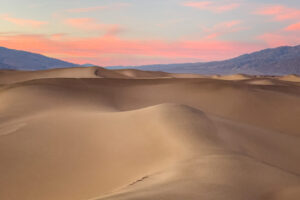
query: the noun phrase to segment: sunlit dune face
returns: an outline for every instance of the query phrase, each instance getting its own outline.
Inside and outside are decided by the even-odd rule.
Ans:
[[[38,71],[1,71],[0,76],[0,111],[1,115],[0,122],[0,199],[19,200],[130,200],[134,199],[145,200],[153,199],[180,200],[187,199],[196,200],[200,197],[207,199],[235,200],[248,199],[299,199],[300,171],[299,127],[300,87],[300,77],[295,75],[280,77],[263,76],[264,77],[239,74],[226,76],[208,76],[141,71],[136,69],[112,70],[96,67],[76,67]]]

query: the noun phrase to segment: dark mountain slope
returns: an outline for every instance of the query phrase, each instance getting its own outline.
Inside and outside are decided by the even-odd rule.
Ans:
[[[247,54],[231,59],[222,61],[202,63],[169,64],[167,65],[152,65],[133,67],[141,70],[160,71],[175,73],[184,73],[213,74],[232,74],[241,73],[245,74],[268,75],[277,75],[296,74],[300,74],[300,45],[293,47],[288,47],[288,46],[271,49],[267,49],[249,54]]]
[[[74,67],[78,66],[78,65],[71,63],[59,60],[59,59],[50,58],[39,54],[16,50],[0,47],[0,69],[24,70],[42,70],[54,68],[59,68]]]

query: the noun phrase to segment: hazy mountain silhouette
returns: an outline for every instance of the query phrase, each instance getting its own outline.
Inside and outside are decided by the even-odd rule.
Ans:
[[[142,70],[157,71],[162,71],[176,73],[183,73],[212,74],[236,74],[236,73],[264,75],[273,75],[296,74],[300,74],[300,44],[299,46],[291,47],[285,46],[272,49],[267,49],[249,54],[246,54],[232,59],[221,61],[201,63],[188,63],[178,64],[156,65],[149,65],[134,67],[126,67],[129,68],[134,68]],[[111,67],[115,69],[119,67]]]
[[[267,49],[249,54],[242,55],[238,57],[229,60],[201,63],[189,63],[177,64],[155,65],[133,66],[119,66],[107,67],[110,69],[131,68],[150,71],[161,71],[175,73],[190,73],[205,74],[209,75],[214,74],[232,74],[241,73],[246,74],[271,75],[300,74],[300,45],[292,47],[287,46],[271,49]],[[16,50],[0,47],[0,69],[29,70],[41,70],[55,68],[75,67],[79,65],[52,58],[47,57],[39,54]],[[92,64],[81,65],[84,66],[89,66]]]
[[[41,70],[55,68],[59,68],[74,67],[78,66],[78,65],[53,58],[50,58],[39,54],[16,50],[0,47],[0,69],[24,70]]]

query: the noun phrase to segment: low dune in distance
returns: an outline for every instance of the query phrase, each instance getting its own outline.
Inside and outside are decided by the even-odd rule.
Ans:
[[[289,81],[294,82],[300,82],[300,76],[296,75],[289,75],[285,76],[279,77],[279,80]]]
[[[211,77],[213,78],[223,80],[249,80],[247,79],[251,78],[251,76],[242,74],[235,74],[231,75],[215,75]]]
[[[134,70],[109,70],[97,67],[88,67],[26,72],[22,71],[0,71],[0,200],[151,200],[155,199],[174,200],[254,200],[300,200],[300,90],[299,77],[295,75],[279,77],[235,75],[225,76],[207,76],[188,74],[175,74]]]

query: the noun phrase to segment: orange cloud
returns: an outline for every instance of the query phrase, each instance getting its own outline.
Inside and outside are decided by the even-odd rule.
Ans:
[[[8,15],[3,15],[2,18],[4,20],[17,25],[22,26],[41,27],[40,26],[47,24],[47,22],[35,20],[25,19],[18,18],[12,17]]]
[[[155,63],[157,61],[171,62],[184,61],[184,62],[200,60],[204,61],[213,60],[218,60],[236,56],[240,54],[249,52],[263,48],[258,44],[243,43],[237,42],[232,42],[217,40],[188,40],[174,41],[152,40],[123,39],[115,36],[109,36],[86,38],[76,38],[64,36],[63,38],[59,38],[42,35],[0,35],[0,44],[9,48],[28,50],[41,53],[52,56],[54,55],[59,58],[71,61],[89,62],[98,61],[94,64],[105,65],[130,65]]]
[[[284,5],[274,5],[270,6],[267,6],[259,9],[255,11],[255,14],[263,15],[268,16],[272,16],[274,20],[279,21],[287,20],[292,19],[300,19],[300,10],[283,6]]]
[[[233,3],[221,5],[215,3],[211,1],[202,1],[200,2],[187,2],[183,3],[184,6],[189,7],[195,8],[203,10],[208,10],[214,12],[223,12],[233,10],[239,7],[241,5],[237,3]]]
[[[300,31],[300,22],[295,24],[290,25],[284,29],[287,31]]]
[[[50,38],[54,40],[58,40],[62,39],[67,35],[63,33],[55,33],[57,34],[52,34],[51,33]]]

